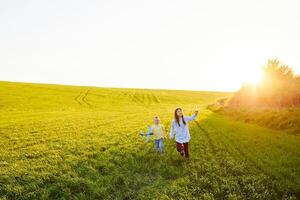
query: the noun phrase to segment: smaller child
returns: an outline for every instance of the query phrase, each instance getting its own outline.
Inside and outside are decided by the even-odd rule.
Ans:
[[[158,116],[155,116],[154,119],[154,124],[150,126],[152,132],[154,137],[154,143],[156,152],[164,153],[163,139],[164,137],[165,139],[165,130],[164,126],[160,123],[160,120]]]

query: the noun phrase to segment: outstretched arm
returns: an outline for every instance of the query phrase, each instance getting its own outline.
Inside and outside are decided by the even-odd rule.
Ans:
[[[197,110],[196,110],[193,115],[189,117],[185,117],[186,122],[187,121],[191,121],[196,119],[195,118],[197,117],[199,111]]]

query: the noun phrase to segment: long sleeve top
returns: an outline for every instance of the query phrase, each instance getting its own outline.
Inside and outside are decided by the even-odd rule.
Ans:
[[[186,124],[183,123],[181,117],[180,120],[180,127],[174,118],[173,122],[172,120],[170,132],[170,137],[171,139],[174,138],[174,134],[175,134],[175,138],[176,142],[180,143],[184,143],[189,142],[190,138],[191,138],[190,135],[189,131],[188,122],[193,120],[198,116],[195,114],[190,117],[184,117]]]

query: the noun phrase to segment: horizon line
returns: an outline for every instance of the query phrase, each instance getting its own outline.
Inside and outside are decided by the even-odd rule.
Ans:
[[[0,82],[18,83],[31,84],[40,84],[51,85],[68,86],[87,87],[105,88],[110,89],[130,89],[149,90],[164,90],[177,91],[181,91],[200,92],[212,92],[229,93],[233,93],[237,91],[238,90],[233,91],[225,90],[208,90],[202,89],[204,90],[187,89],[183,89],[167,88],[151,88],[133,87],[119,87],[109,86],[91,85],[86,84],[88,85],[82,84],[84,85],[74,84],[59,83],[43,82],[34,82],[20,81],[4,80],[0,80]]]

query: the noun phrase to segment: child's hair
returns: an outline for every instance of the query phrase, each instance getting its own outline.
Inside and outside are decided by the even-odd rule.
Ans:
[[[177,114],[178,109],[179,110],[183,110],[180,108],[176,108],[174,113],[174,117],[179,126],[180,126],[180,121],[178,120],[180,120]],[[185,126],[186,123],[184,119],[183,115],[183,113],[182,116],[182,121]]]

